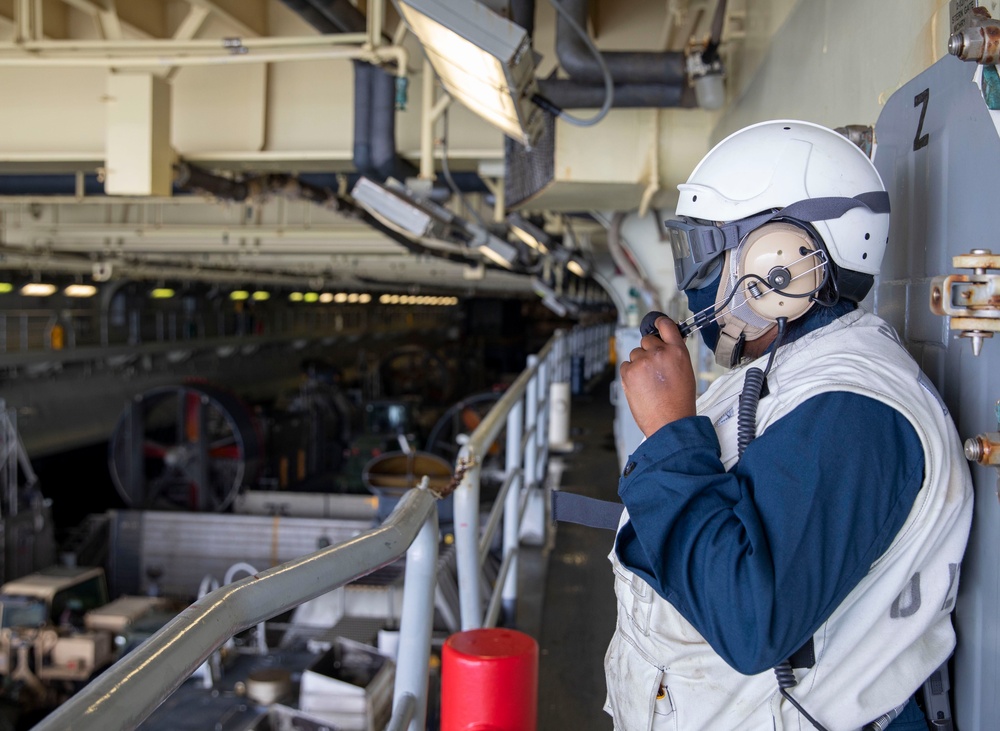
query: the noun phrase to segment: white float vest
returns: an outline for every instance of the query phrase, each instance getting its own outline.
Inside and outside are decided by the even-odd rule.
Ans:
[[[904,415],[915,429],[925,451],[924,481],[906,521],[886,551],[813,636],[816,662],[812,668],[795,670],[799,685],[789,691],[829,731],[853,731],[903,703],[951,653],[956,641],[949,616],[957,595],[959,565],[966,545],[972,512],[972,482],[955,427],[934,389],[899,343],[894,330],[874,315],[856,311],[779,349],[769,380],[769,393],[758,405],[758,435],[812,396],[831,391],[858,393],[885,403]],[[612,551],[618,609],[618,625],[605,659],[609,695],[606,710],[613,715],[617,731],[707,731],[786,730],[807,731],[813,727],[779,694],[773,671],[747,677],[732,669],[682,616],[646,583],[623,566]],[[722,462],[728,470],[737,460],[738,397],[743,387],[746,365],[721,377],[698,401],[698,413],[711,419],[720,440]],[[809,445],[794,445],[807,460]],[[764,368],[764,358],[751,365]]]

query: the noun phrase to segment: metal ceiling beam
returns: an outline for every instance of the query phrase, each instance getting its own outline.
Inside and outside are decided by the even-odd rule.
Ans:
[[[199,5],[192,5],[185,17],[175,31],[172,38],[179,41],[186,40],[191,40],[195,37],[210,13],[209,9]]]
[[[217,17],[228,25],[232,26],[240,36],[249,37],[256,37],[264,34],[265,30],[262,22],[259,30],[250,25],[247,21],[236,16],[231,13],[212,0],[187,0],[192,8],[200,8],[209,12]]]
[[[94,21],[103,38],[110,40],[119,40],[123,38],[123,28],[127,27],[132,32],[143,38],[152,38],[150,34],[132,25],[122,22],[118,15],[114,0],[62,0],[63,3],[80,11],[91,17]]]

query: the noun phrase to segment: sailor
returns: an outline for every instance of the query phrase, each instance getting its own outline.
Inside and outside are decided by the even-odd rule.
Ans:
[[[831,129],[800,121],[770,121],[739,130],[712,149],[679,189],[678,220],[667,222],[678,282],[696,316],[680,326],[662,315],[621,368],[621,382],[632,413],[646,439],[627,460],[618,490],[625,507],[612,554],[618,610],[617,628],[606,655],[607,709],[619,731],[766,729],[858,730],[876,720],[895,731],[927,729],[913,693],[951,655],[956,641],[950,618],[972,514],[972,483],[955,427],[941,399],[886,322],[857,306],[873,286],[888,241],[889,201],[883,183],[865,152]],[[726,371],[696,400],[695,377],[682,333],[698,330]]]

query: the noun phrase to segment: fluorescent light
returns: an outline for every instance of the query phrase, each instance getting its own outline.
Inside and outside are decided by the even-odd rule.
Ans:
[[[294,302],[299,302],[303,301],[304,297],[303,292],[296,292],[289,293],[288,300]]]
[[[323,292],[325,293],[320,294],[318,300],[322,303],[329,303],[333,302],[335,298],[333,294],[328,292]]]
[[[539,227],[519,214],[514,213],[509,215],[506,220],[512,231],[520,240],[533,249],[542,254],[548,253],[548,247],[547,245],[550,241],[550,237]]]
[[[359,299],[359,293],[350,293],[347,298],[348,303],[354,304],[358,303]]]
[[[543,111],[530,100],[537,92],[534,60],[527,31],[490,10],[484,3],[449,0],[398,0],[397,5],[409,28],[420,41],[427,57],[448,92],[471,110],[499,128],[506,134],[527,147],[532,145],[542,131]]]
[[[70,284],[63,291],[64,294],[69,297],[80,298],[86,298],[94,296],[97,292],[96,286],[87,284]]]
[[[345,292],[339,292],[334,295],[334,302],[342,304],[348,302],[348,294]]]
[[[356,201],[376,216],[386,220],[403,231],[416,236],[440,236],[447,227],[449,220],[440,207],[410,197],[405,190],[380,184],[362,176],[352,189],[351,194]]]
[[[371,302],[372,298],[371,294],[366,293],[362,293],[359,295],[358,302],[361,304],[367,304]]]
[[[388,294],[384,294],[379,297],[379,302],[382,304],[390,304],[391,296]]]
[[[479,250],[482,255],[499,265],[508,269],[512,269],[517,259],[518,251],[513,245],[495,236],[487,234],[485,242],[479,245]]]
[[[173,289],[165,287],[159,287],[153,289],[150,293],[150,297],[154,299],[168,299],[174,297],[175,293]]]
[[[0,282],[0,294],[10,293],[13,289],[13,284],[9,282]]]
[[[257,290],[252,293],[252,299],[255,301],[266,301],[270,299],[270,293],[266,291],[261,290]]]
[[[36,282],[26,284],[21,288],[20,293],[25,296],[44,297],[52,295],[56,291],[57,287],[53,284]]]
[[[244,301],[250,298],[250,292],[243,290],[237,290],[230,292],[229,298],[233,301]]]
[[[308,303],[314,303],[320,300],[320,295],[316,292],[306,292],[304,295],[304,301]]]

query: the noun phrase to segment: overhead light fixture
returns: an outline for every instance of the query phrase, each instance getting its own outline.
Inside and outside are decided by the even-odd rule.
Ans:
[[[57,288],[53,283],[31,282],[21,287],[20,292],[23,296],[42,297],[50,296],[55,292]]]
[[[480,236],[475,239],[474,243],[478,243],[478,248],[481,254],[495,263],[507,269],[512,269],[518,257],[518,251],[516,247],[508,242],[495,236],[484,232],[486,237]]]
[[[541,228],[517,213],[513,213],[508,216],[506,220],[513,234],[524,243],[541,254],[546,254],[549,250],[548,245],[551,240],[550,236]]]
[[[371,294],[364,293],[359,294],[358,302],[361,304],[367,304],[371,302],[372,298]]]
[[[71,284],[64,288],[63,294],[69,297],[78,298],[88,298],[96,295],[97,291],[96,286],[88,284],[81,284]]]
[[[589,275],[590,269],[590,265],[588,261],[571,250],[563,247],[559,247],[554,249],[552,253],[555,261],[564,266],[570,272],[580,278],[585,278]]]
[[[13,284],[9,282],[0,282],[0,294],[4,294],[9,293],[13,290]]]
[[[384,185],[365,177],[360,177],[350,193],[354,199],[371,213],[407,233],[421,237],[444,237],[450,224],[454,219],[454,215],[450,211],[429,201],[422,201],[413,196],[402,186]]]
[[[555,290],[553,289],[540,279],[534,278],[531,283],[533,290],[541,299],[544,306],[560,317],[566,317],[570,315],[576,315],[578,311],[576,307],[557,294]]]
[[[335,298],[333,294],[328,292],[324,292],[319,295],[318,300],[321,303],[327,304],[333,302]]]
[[[154,299],[168,299],[174,297],[175,292],[172,288],[162,287],[157,287],[150,291],[150,297]]]
[[[391,296],[388,294],[384,294],[379,297],[379,303],[382,304],[390,304]]]
[[[235,301],[244,301],[250,299],[250,292],[245,290],[236,290],[229,293],[230,300]]]
[[[334,302],[340,304],[346,303],[348,300],[348,294],[345,292],[339,292],[334,295]]]
[[[587,269],[582,261],[574,257],[566,262],[566,269],[578,277],[583,278],[587,276]]]
[[[297,291],[289,294],[288,299],[292,302],[299,302],[303,301],[304,297],[303,293]]]
[[[252,293],[252,299],[255,301],[266,301],[270,299],[270,293],[266,291],[262,290],[257,290]]]
[[[410,30],[420,41],[426,55],[448,93],[468,108],[523,145],[530,147],[536,142],[543,128],[543,111],[530,100],[538,91],[535,79],[535,63],[528,35],[524,29],[494,12],[483,3],[464,0],[397,0],[397,7]]]
[[[315,292],[306,292],[303,298],[305,302],[310,303],[315,303],[319,301],[320,297],[319,293]]]

